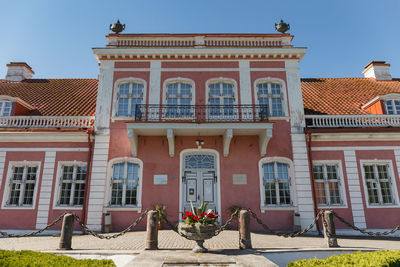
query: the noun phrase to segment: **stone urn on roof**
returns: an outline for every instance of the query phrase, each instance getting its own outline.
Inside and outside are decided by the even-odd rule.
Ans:
[[[290,29],[290,25],[286,23],[281,19],[279,23],[277,24],[275,24],[275,29],[279,32],[283,34],[284,33]]]
[[[125,24],[121,24],[119,20],[119,18],[114,24],[110,24],[110,30],[117,34],[123,31],[124,29],[125,31]]]

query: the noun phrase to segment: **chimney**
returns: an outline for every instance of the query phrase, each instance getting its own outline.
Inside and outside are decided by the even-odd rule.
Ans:
[[[7,73],[5,79],[7,81],[17,81],[17,82],[21,81],[25,79],[31,79],[34,73],[32,69],[27,63],[23,62],[11,62],[5,66],[9,67],[8,68]]]
[[[372,61],[367,65],[365,67],[363,73],[365,78],[374,78],[377,80],[392,80],[392,77],[389,70],[390,64],[388,64],[384,61]]]

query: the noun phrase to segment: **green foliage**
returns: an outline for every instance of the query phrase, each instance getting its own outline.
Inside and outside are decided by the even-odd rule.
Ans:
[[[22,267],[34,267],[38,266],[43,267],[61,267],[70,266],[77,267],[81,266],[98,267],[115,267],[114,261],[110,260],[93,260],[89,259],[79,260],[66,256],[58,256],[53,254],[47,253],[43,253],[31,251],[14,251],[0,250],[0,266],[5,267],[13,267],[17,266]]]
[[[382,267],[400,267],[400,251],[385,251],[363,252],[359,252],[347,254],[335,255],[329,257],[325,259],[319,259],[301,260],[289,263],[287,267],[297,267],[326,266],[359,266]]]
[[[158,211],[158,218],[159,224],[163,218],[167,216],[166,210],[167,206],[162,204],[158,204],[154,206],[154,210]]]

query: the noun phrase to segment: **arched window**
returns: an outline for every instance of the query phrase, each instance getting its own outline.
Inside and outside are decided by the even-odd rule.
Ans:
[[[292,195],[291,188],[291,164],[289,159],[281,158],[265,158],[260,161],[260,175],[261,197],[261,207],[285,206],[289,206],[293,205]]]
[[[258,103],[260,106],[260,117],[277,116],[284,116],[283,106],[282,102],[283,98],[282,86],[280,83],[263,81],[256,84],[256,92]]]
[[[172,82],[166,84],[166,103],[167,105],[166,116],[169,117],[179,118],[190,117],[192,116],[191,106],[192,100],[192,84],[188,82],[180,81]]]
[[[122,207],[127,206],[140,206],[140,189],[139,185],[141,172],[139,171],[140,167],[138,163],[130,161],[121,161],[113,164],[112,166],[110,186],[110,199],[109,206],[118,206]]]
[[[209,110],[209,116],[231,116],[238,115],[234,108],[235,100],[235,87],[233,83],[229,82],[222,81],[213,82],[208,84],[208,103],[210,107]]]
[[[143,103],[144,84],[140,82],[133,81],[129,82],[123,82],[118,85],[117,102],[118,103],[117,108],[117,116],[123,117],[128,116],[135,116],[136,111],[140,109],[139,105]]]
[[[10,116],[11,112],[12,103],[9,101],[4,100],[0,100],[0,116]]]

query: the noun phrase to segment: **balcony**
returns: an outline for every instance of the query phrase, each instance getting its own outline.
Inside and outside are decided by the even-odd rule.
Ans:
[[[0,128],[90,128],[94,126],[95,117],[89,116],[6,116],[4,117],[0,117]]]
[[[168,105],[138,104],[136,107],[134,116],[135,118],[135,122],[161,122],[184,123],[194,122],[195,123],[210,123],[233,122],[268,122],[268,111],[267,106],[261,105]]]
[[[310,128],[350,128],[373,127],[400,127],[400,115],[307,115],[305,116],[307,127]]]

